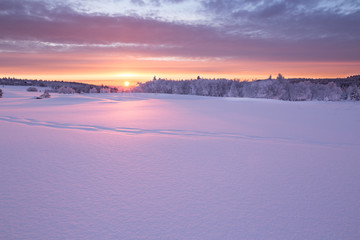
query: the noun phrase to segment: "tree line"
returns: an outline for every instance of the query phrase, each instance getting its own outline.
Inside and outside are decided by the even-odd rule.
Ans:
[[[155,79],[140,84],[128,91],[134,92],[176,94],[222,97],[265,98],[292,101],[309,101],[313,100],[326,101],[334,101],[349,100],[360,101],[360,75],[350,76],[346,78],[326,79],[293,78],[287,79],[280,73],[276,79],[269,78],[264,80],[248,81],[221,79],[211,79],[201,78],[186,80],[179,80]],[[26,79],[6,78],[0,78],[0,85],[36,86],[41,87],[49,87],[51,92],[55,92],[68,94],[77,93],[115,93],[119,91],[117,88],[83,83],[58,81],[30,80]],[[0,88],[0,97],[3,94]]]
[[[222,79],[209,79],[199,78],[192,80],[177,80],[157,79],[155,78],[151,81],[140,83],[133,90],[133,92],[158,93],[208,96],[221,97],[265,98],[292,101],[306,101],[317,100],[321,101],[360,100],[360,75],[352,76],[346,78],[328,79],[312,79],[298,78],[286,79],[280,73],[276,79],[271,79],[252,81],[246,81]]]
[[[73,82],[59,81],[33,80],[25,79],[8,78],[0,78],[0,85],[24,86],[47,87],[51,89],[50,91],[53,92],[64,93],[68,94],[75,93],[114,93],[118,92],[118,88],[101,85],[88,84],[84,83]]]

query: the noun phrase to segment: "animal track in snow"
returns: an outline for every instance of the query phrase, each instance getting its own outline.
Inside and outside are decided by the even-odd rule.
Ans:
[[[338,145],[348,146],[353,144],[341,143],[323,142],[311,140],[306,140],[296,139],[277,137],[259,136],[251,135],[244,135],[236,133],[217,132],[201,131],[184,130],[176,129],[147,129],[141,128],[119,127],[110,127],[94,125],[78,124],[73,124],[56,122],[50,121],[40,121],[35,119],[27,118],[20,118],[9,116],[3,116],[5,117],[0,117],[0,121],[4,121],[32,126],[48,127],[50,128],[63,129],[76,130],[96,132],[111,132],[127,134],[132,135],[149,134],[164,135],[173,136],[196,137],[224,138],[229,139],[236,139],[250,141],[273,142],[295,144],[308,144],[326,146],[340,146]]]

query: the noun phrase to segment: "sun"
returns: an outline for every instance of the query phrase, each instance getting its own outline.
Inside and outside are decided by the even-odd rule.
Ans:
[[[123,83],[125,84],[124,85],[127,87],[131,84],[127,81]]]

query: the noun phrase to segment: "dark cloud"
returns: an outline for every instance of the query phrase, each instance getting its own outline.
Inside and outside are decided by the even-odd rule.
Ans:
[[[220,28],[206,25],[193,25],[162,21],[134,16],[113,16],[97,14],[88,14],[80,13],[65,6],[48,6],[36,1],[17,1],[1,0],[0,8],[0,51],[88,51],[97,52],[140,55],[144,53],[156,56],[165,56],[230,58],[257,60],[300,61],[360,61],[359,36],[358,26],[360,13],[356,12],[341,15],[335,12],[315,10],[310,14],[296,9],[301,9],[299,1],[290,1],[290,3],[270,1],[265,4],[263,1],[204,1],[204,7],[213,9],[213,14],[224,16],[225,25]],[[312,5],[309,0],[308,6]]]
[[[281,15],[286,14],[287,8],[287,4],[283,2],[279,2],[281,3],[276,3],[266,8],[260,10],[258,15],[262,18],[268,18]]]
[[[159,7],[163,6],[165,4],[174,4],[181,3],[188,0],[150,0],[146,1],[142,0],[130,0],[131,3],[137,6],[146,7],[147,5]]]
[[[162,0],[162,2],[167,3],[180,3],[188,1],[186,0]]]
[[[131,0],[131,3],[141,6],[144,6],[145,4],[146,3],[142,0]]]
[[[251,35],[254,37],[261,37],[279,39],[292,39],[296,40],[303,39],[323,39],[328,37],[340,39],[360,39],[360,31],[357,29],[360,22],[360,1],[343,1],[338,4],[334,4],[333,1],[287,0],[277,1],[271,0],[267,1],[253,0],[236,0],[232,1],[216,0],[204,0],[202,4],[205,10],[213,14],[214,18],[221,22],[231,30],[242,29],[242,31],[236,31],[240,34]]]

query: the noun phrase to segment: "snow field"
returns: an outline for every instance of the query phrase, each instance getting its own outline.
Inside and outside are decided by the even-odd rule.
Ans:
[[[285,102],[281,101],[152,94],[101,94],[71,95],[52,94],[52,99],[32,99],[41,93],[29,93],[20,87],[3,87],[4,94],[0,102],[1,159],[0,178],[0,239],[356,239],[360,237],[360,215],[359,136],[360,104],[351,102]]]

